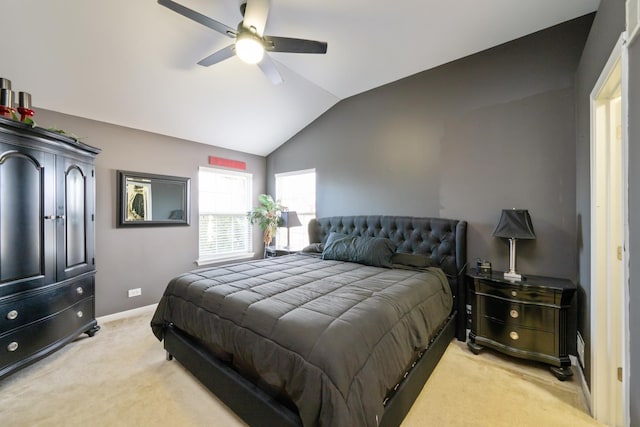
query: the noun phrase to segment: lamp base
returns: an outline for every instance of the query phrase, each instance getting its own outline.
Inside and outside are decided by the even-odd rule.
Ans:
[[[520,281],[522,278],[522,276],[514,271],[509,271],[504,273],[504,278],[507,280],[516,281]]]

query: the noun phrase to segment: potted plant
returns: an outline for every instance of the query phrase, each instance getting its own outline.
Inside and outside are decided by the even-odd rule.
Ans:
[[[251,224],[258,223],[264,234],[264,239],[265,247],[270,245],[274,237],[281,218],[281,212],[286,209],[279,201],[275,201],[269,194],[260,194],[258,197],[259,205],[255,207],[247,214]]]

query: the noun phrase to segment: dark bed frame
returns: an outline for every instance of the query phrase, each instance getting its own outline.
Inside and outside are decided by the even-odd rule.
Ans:
[[[464,284],[464,273],[466,266],[466,222],[451,219],[377,215],[373,216],[351,216],[322,218],[310,221],[309,228],[310,243],[323,243],[332,231],[346,234],[389,238],[397,244],[397,252],[427,255],[447,274],[454,298],[454,306],[445,324],[420,358],[408,372],[393,394],[385,403],[385,411],[379,425],[386,427],[400,425],[454,336],[461,341],[466,340],[466,308]],[[301,426],[302,422],[296,411],[274,398],[238,373],[226,363],[221,361],[189,335],[170,325],[165,331],[164,342],[168,361],[174,357],[205,386],[250,426]]]

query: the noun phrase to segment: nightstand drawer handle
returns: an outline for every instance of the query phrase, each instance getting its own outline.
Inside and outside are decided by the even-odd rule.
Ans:
[[[518,340],[519,338],[519,334],[517,332],[513,331],[511,331],[509,335],[512,340]]]
[[[7,313],[6,318],[9,320],[15,320],[18,316],[18,311],[16,310],[12,310]]]
[[[76,291],[78,295],[82,295],[83,293],[84,292],[82,287],[78,287],[77,286]]]
[[[512,289],[511,294],[513,297],[517,297],[518,293],[517,291],[513,290]]]
[[[517,310],[513,309],[511,310],[510,311],[510,316],[515,319],[519,317],[519,312]]]
[[[8,344],[7,349],[9,352],[13,352],[17,350],[19,346],[17,342],[12,342]]]

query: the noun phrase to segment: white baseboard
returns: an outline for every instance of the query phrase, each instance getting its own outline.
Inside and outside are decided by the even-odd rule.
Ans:
[[[103,316],[97,318],[98,323],[104,323],[116,320],[119,320],[128,317],[134,316],[142,312],[147,310],[151,307],[156,307],[157,303],[124,311]]]
[[[591,406],[591,398],[590,391],[587,385],[582,366],[581,365],[576,356],[570,355],[570,359],[572,364],[573,371],[577,373],[577,379],[579,382],[583,393],[583,397],[585,405],[588,410],[590,415],[593,417],[593,414]]]

